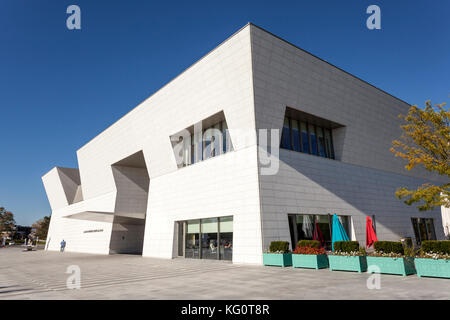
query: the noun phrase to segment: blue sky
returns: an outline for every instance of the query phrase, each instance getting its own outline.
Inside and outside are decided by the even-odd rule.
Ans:
[[[252,22],[409,103],[422,105],[429,98],[435,103],[450,102],[450,27],[447,16],[450,11],[450,2],[445,0],[423,1],[366,1],[362,0],[330,1],[143,1],[55,0],[51,1],[31,0],[1,0],[0,5],[0,112],[1,125],[0,148],[0,205],[13,212],[19,224],[30,224],[51,212],[40,177],[54,166],[77,167],[76,150],[82,146],[142,101],[248,22]],[[66,7],[75,3],[81,7],[81,30],[71,31],[66,28]],[[365,9],[373,3],[381,7],[381,30],[367,30]]]

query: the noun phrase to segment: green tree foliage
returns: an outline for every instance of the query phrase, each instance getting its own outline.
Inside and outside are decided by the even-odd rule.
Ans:
[[[40,219],[33,224],[32,227],[36,229],[35,234],[39,239],[46,239],[50,222],[50,216],[45,216],[44,218]]]
[[[393,140],[392,145],[391,152],[407,161],[405,168],[410,170],[417,166],[421,165],[427,170],[438,174],[450,178],[450,111],[444,108],[445,103],[439,104],[433,106],[429,100],[423,110],[415,105],[411,106],[407,115],[398,116],[407,123],[401,126],[403,132],[399,140]],[[435,185],[426,183],[413,190],[403,187],[397,189],[396,194],[398,198],[403,199],[406,204],[411,205],[418,202],[417,208],[421,211],[428,210],[441,206],[450,207],[450,183],[445,183],[441,185]]]
[[[12,212],[8,211],[3,207],[0,207],[0,232],[11,232],[14,230],[15,224],[14,216]]]

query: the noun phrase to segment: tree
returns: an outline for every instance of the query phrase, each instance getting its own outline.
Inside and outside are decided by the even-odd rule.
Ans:
[[[421,164],[427,170],[438,174],[450,178],[450,111],[444,108],[445,103],[439,104],[433,106],[430,101],[426,101],[426,105],[423,110],[415,105],[411,106],[407,115],[398,116],[407,122],[401,126],[403,132],[399,140],[392,141],[393,146],[390,150],[397,156],[407,160],[406,169],[410,170]],[[400,199],[405,199],[404,202],[409,205],[418,203],[417,208],[421,211],[430,210],[436,207],[444,206],[450,208],[450,183],[444,183],[440,185],[434,185],[427,182],[413,190],[403,187],[397,189],[396,196]]]
[[[40,219],[33,224],[32,227],[36,229],[35,234],[39,239],[46,239],[50,222],[50,216],[44,216],[44,218]]]
[[[3,207],[0,207],[0,232],[10,232],[14,231],[15,223],[14,216],[12,212],[8,211]]]

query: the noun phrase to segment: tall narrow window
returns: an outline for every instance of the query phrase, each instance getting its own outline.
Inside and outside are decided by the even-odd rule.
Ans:
[[[189,136],[185,138],[183,138],[183,166],[187,166],[187,165],[191,164],[191,154],[190,156],[191,150],[191,140]]]
[[[325,139],[324,138],[323,129],[320,127],[316,127],[317,130],[319,155],[322,157],[326,157]]]
[[[422,241],[427,240],[436,240],[435,230],[434,226],[434,222],[432,218],[411,218],[412,223],[415,236],[417,244],[421,244]]]
[[[206,219],[201,219],[201,251],[202,249],[201,255],[202,259],[218,259],[219,254],[218,251],[218,218],[210,218]]]
[[[225,153],[227,152],[229,147],[228,144],[229,141],[228,136],[229,136],[227,124],[224,120],[222,123],[222,141],[223,139],[222,145],[223,149],[223,153]]]
[[[232,260],[232,256],[233,234],[233,217],[223,217],[219,218],[220,246],[219,245],[220,255],[220,260]]]
[[[194,258],[199,259],[200,257],[200,220],[190,220],[192,221],[187,221],[186,235],[185,242],[185,257],[188,258]]]
[[[334,154],[331,137],[331,130],[329,129],[324,129],[325,133],[325,143],[326,147],[327,157],[334,159]]]
[[[310,153],[309,146],[309,139],[308,135],[307,126],[305,122],[301,122],[301,128],[302,146],[302,151],[305,153]]]
[[[204,154],[203,159],[206,159],[204,160],[211,158],[212,154],[212,134],[211,130],[205,130],[203,139],[204,141]]]
[[[198,162],[203,160],[203,137],[202,132],[199,132],[195,134],[195,138],[196,154],[195,159],[197,160],[194,162]]]
[[[291,120],[292,130],[292,138],[293,150],[299,152],[301,151],[300,138],[300,134],[299,130],[298,121],[293,119]]]
[[[221,154],[222,146],[221,148],[222,143],[221,139],[222,135],[221,133],[219,137],[216,133],[221,132],[221,123],[217,123],[213,128],[214,128],[213,145],[214,146],[213,151],[213,156],[216,156]]]
[[[285,149],[289,149],[292,150],[291,143],[291,135],[289,122],[289,118],[285,117],[282,132],[281,143],[281,147]]]
[[[310,124],[309,123],[308,129],[310,138],[311,154],[318,155],[317,142],[317,138],[314,125]]]
[[[427,230],[428,240],[436,240],[436,238],[434,226],[433,219],[431,218],[427,218],[426,220],[425,218],[426,227],[427,225]]]
[[[196,162],[195,155],[195,149],[196,151],[195,145],[195,141],[194,136],[195,135],[191,134],[191,153],[190,151],[191,158],[191,162],[189,163],[194,164]]]

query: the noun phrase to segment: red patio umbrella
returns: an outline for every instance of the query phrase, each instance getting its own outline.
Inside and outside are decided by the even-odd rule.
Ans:
[[[323,235],[320,229],[318,222],[316,220],[315,225],[315,226],[313,234],[313,240],[318,240],[320,243],[323,248],[325,243],[323,236]]]
[[[372,246],[375,241],[378,241],[373,225],[372,219],[368,216],[367,215],[366,222],[366,248],[368,248]]]

